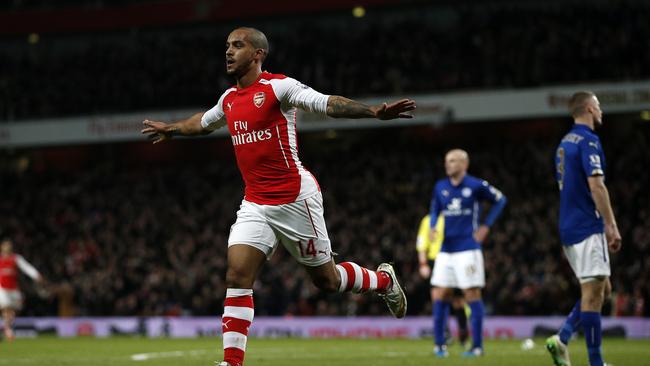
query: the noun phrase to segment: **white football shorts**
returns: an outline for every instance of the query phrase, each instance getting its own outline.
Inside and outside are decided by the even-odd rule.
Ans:
[[[466,289],[478,287],[482,289],[485,285],[485,275],[483,255],[481,249],[477,249],[451,253],[440,252],[436,257],[430,284],[436,287]]]
[[[579,280],[581,284],[600,278],[609,277],[611,273],[608,247],[604,233],[599,233],[589,236],[584,240],[576,244],[568,246],[563,246],[564,252],[572,269]]]
[[[0,309],[9,308],[16,310],[20,310],[22,307],[23,301],[21,293],[17,290],[11,290],[0,288]]]
[[[227,245],[243,244],[252,246],[262,251],[270,259],[280,241],[297,261],[306,266],[319,266],[331,260],[333,254],[325,223],[322,194],[319,192],[305,199],[291,203],[279,205],[262,205],[243,200],[237,215],[236,222],[232,225]]]

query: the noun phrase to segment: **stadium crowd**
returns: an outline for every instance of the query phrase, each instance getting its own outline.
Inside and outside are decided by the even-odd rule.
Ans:
[[[352,18],[348,12],[273,19],[252,19],[249,23],[265,31],[271,42],[271,54],[267,63],[268,71],[286,73],[325,93],[356,96],[432,92],[473,88],[507,88],[590,81],[625,80],[650,77],[650,27],[645,16],[650,10],[648,2],[628,0],[612,2],[555,1],[545,2],[506,1],[495,3],[458,2],[453,4],[421,4],[371,11],[362,19]],[[31,45],[21,38],[4,36],[0,52],[0,121],[165,108],[209,106],[231,82],[224,73],[224,42],[229,31],[238,24],[224,22],[218,25],[198,25],[167,29],[136,29],[96,34],[46,34]]]
[[[40,298],[26,282],[28,304],[22,315],[56,315],[64,301],[75,307],[67,312],[78,315],[213,315],[221,311],[224,292],[227,237],[242,195],[242,183],[226,138],[199,141],[175,141],[164,147],[135,144],[71,148],[76,155],[93,156],[84,164],[66,169],[50,162],[40,150],[26,153],[30,164],[7,164],[8,155],[4,153],[1,166],[0,234],[12,237],[16,250],[33,263],[49,280],[51,297]],[[438,129],[423,127],[347,132],[331,140],[314,133],[301,136],[303,162],[318,179],[324,194],[325,214],[334,249],[340,260],[351,259],[366,267],[388,260],[395,263],[409,295],[409,314],[429,314],[428,281],[418,277],[414,245],[418,221],[427,211],[433,182],[443,176],[442,157],[448,148],[463,146],[471,155],[470,173],[487,179],[508,195],[509,203],[485,245],[487,284],[485,298],[488,315],[563,314],[575,303],[578,286],[561,252],[557,230],[558,196],[552,160],[555,146],[568,127],[567,121],[545,121],[541,130],[516,129],[517,123],[484,124]],[[619,315],[650,315],[650,270],[650,196],[644,193],[650,185],[650,157],[644,149],[650,142],[650,128],[614,121],[602,133],[608,159],[607,180],[623,237],[624,249],[612,257],[615,299],[607,311]],[[281,248],[264,268],[255,289],[256,315],[370,315],[387,313],[383,304],[377,297],[320,293],[309,281],[305,273]],[[131,145],[148,152],[149,157],[136,158]],[[162,154],[164,158],[151,160],[150,155]]]

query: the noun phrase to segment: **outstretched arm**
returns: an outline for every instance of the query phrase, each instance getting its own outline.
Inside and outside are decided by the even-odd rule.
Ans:
[[[21,271],[31,278],[36,281],[41,281],[42,277],[35,267],[31,265],[28,261],[23,258],[22,256],[18,255],[16,258],[16,264]]]
[[[212,131],[204,128],[201,123],[201,120],[204,114],[203,112],[194,115],[190,118],[173,123],[170,124],[162,122],[148,120],[142,121],[145,127],[141,131],[142,134],[149,134],[149,138],[153,139],[154,144],[170,139],[175,135],[181,135],[188,136],[206,134],[208,134]]]
[[[400,118],[414,118],[408,112],[412,111],[416,108],[415,101],[408,99],[403,99],[389,104],[385,103],[375,106],[371,106],[340,96],[331,95],[328,99],[326,113],[328,116],[336,118],[349,118],[353,119],[364,118],[375,118],[385,120]]]

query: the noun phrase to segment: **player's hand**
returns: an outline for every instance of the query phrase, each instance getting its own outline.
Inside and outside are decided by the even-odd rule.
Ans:
[[[154,144],[167,140],[171,139],[176,129],[170,125],[163,122],[160,122],[148,120],[144,120],[142,125],[147,126],[141,130],[141,134],[149,134],[148,138],[153,139]]]
[[[609,225],[605,225],[605,234],[610,252],[614,253],[618,252],[621,248],[622,244],[622,239],[616,224]]]
[[[437,235],[437,231],[435,229],[431,229],[429,232],[429,240],[432,242],[436,240]]]
[[[474,238],[478,243],[482,244],[485,240],[490,230],[490,228],[486,225],[480,225],[478,229],[474,232]]]
[[[406,118],[408,119],[413,118],[413,114],[407,113],[408,112],[415,110],[416,106],[415,101],[408,99],[403,99],[389,104],[385,103],[379,106],[372,107],[375,114],[375,117],[381,120],[387,120],[401,118]]]
[[[428,264],[420,264],[419,267],[419,273],[422,278],[426,279],[430,278],[431,273],[431,269]]]
[[[38,277],[37,277],[35,281],[37,285],[35,287],[37,295],[41,298],[49,298],[51,294],[50,289],[49,283],[48,282],[44,277],[40,276]]]

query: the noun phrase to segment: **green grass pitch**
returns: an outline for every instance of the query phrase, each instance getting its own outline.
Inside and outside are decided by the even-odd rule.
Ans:
[[[466,365],[497,366],[520,365],[529,366],[553,365],[543,346],[543,339],[535,339],[535,347],[527,351],[521,350],[521,340],[504,340],[486,341],[486,356],[475,359],[461,359],[459,346],[450,346],[451,357],[444,359],[435,359],[431,353],[431,340],[380,339],[249,339],[246,366],[383,366],[393,365],[406,366],[441,365],[445,366]],[[0,342],[0,366],[26,366],[30,365],[47,366],[146,366],[197,365],[212,366],[221,356],[219,338],[180,339],[114,338],[103,339],[87,338],[62,339],[50,337],[19,339],[13,342]],[[650,365],[650,340],[604,339],[603,348],[606,361],[617,366],[633,365],[638,366]],[[577,366],[588,366],[583,339],[576,339],[571,344],[572,365]]]

